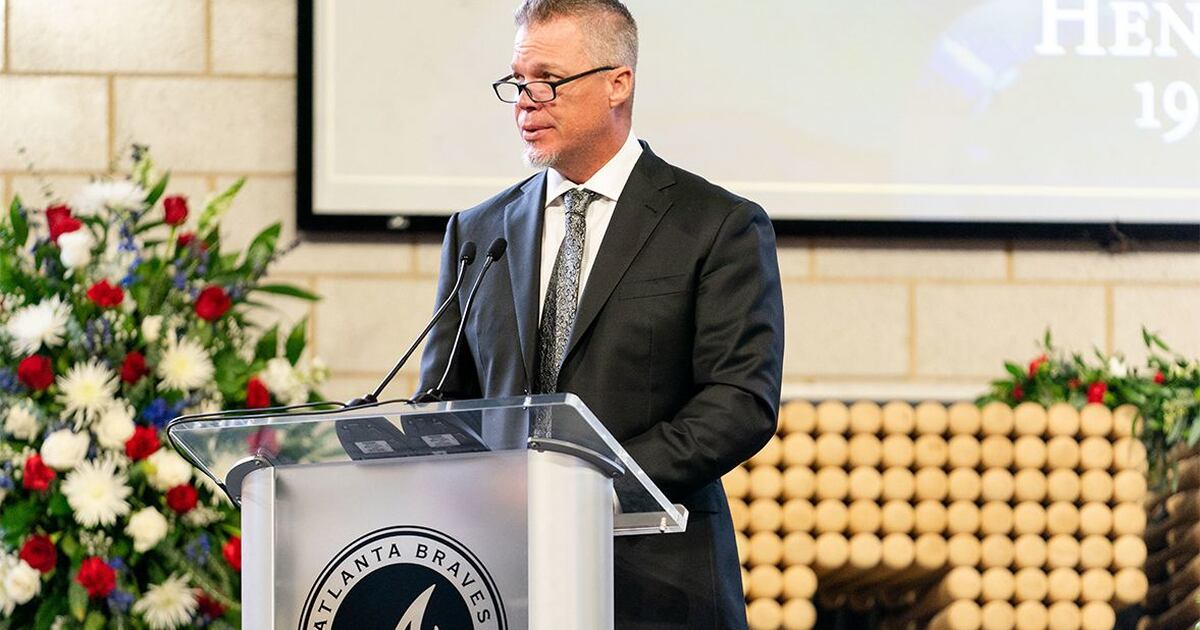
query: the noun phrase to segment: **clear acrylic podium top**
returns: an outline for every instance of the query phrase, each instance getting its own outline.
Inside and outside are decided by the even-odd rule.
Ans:
[[[167,426],[168,437],[183,456],[215,480],[235,500],[240,494],[241,477],[250,469],[268,466],[283,467],[354,461],[371,462],[529,449],[563,452],[585,460],[615,480],[614,535],[681,532],[687,527],[687,509],[670,502],[576,395],[565,393],[545,395],[423,404],[392,402],[333,410],[244,411],[182,416]]]

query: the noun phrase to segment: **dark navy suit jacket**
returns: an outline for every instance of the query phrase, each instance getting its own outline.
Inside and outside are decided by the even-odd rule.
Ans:
[[[663,161],[643,142],[643,152],[621,194],[580,298],[576,322],[559,376],[558,390],[577,394],[674,503],[682,503],[691,513],[686,534],[618,538],[614,547],[617,628],[745,628],[746,622],[735,538],[720,477],[759,450],[774,433],[779,403],[784,337],[782,301],[773,227],[761,207]],[[483,247],[499,236],[508,240],[507,252],[484,280],[444,390],[454,398],[498,397],[529,394],[535,381],[542,221],[546,179],[544,171],[451,218],[445,236],[437,302],[441,303],[453,286],[460,244],[470,240]],[[434,386],[444,369],[466,296],[465,290],[431,333],[422,361],[422,391]]]

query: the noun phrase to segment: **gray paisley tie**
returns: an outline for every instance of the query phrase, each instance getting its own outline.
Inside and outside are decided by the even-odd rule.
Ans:
[[[578,188],[567,191],[564,196],[566,230],[552,272],[546,294],[538,334],[538,368],[536,389],[538,393],[551,393],[556,391],[559,372],[576,317],[586,230],[585,216],[589,205],[599,195],[593,191]]]

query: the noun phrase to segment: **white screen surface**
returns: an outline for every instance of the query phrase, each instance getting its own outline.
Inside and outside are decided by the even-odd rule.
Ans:
[[[1200,223],[1200,3],[1095,0],[909,0],[890,2],[787,0],[628,0],[641,32],[633,129],[664,159],[761,203],[774,219],[934,221]],[[314,211],[318,214],[445,214],[471,206],[528,175],[510,107],[495,99],[489,83],[505,74],[512,54],[512,3],[494,0],[458,0],[425,4],[389,0],[315,0],[313,165]]]

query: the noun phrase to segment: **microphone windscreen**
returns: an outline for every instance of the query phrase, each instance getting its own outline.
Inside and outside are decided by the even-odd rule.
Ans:
[[[497,260],[502,257],[506,250],[507,246],[507,241],[502,238],[496,238],[490,245],[487,252],[487,257]]]
[[[468,265],[472,264],[476,256],[476,244],[472,241],[467,241],[462,246],[460,250],[460,261],[464,262]]]

